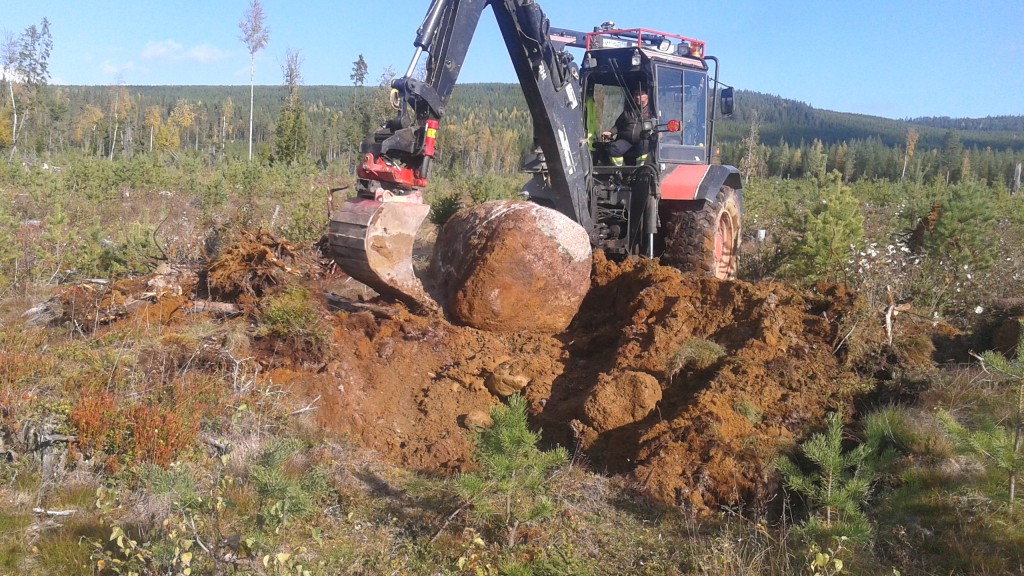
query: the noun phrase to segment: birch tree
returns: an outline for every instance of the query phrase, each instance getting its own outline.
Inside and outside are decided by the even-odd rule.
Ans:
[[[264,48],[269,40],[269,30],[265,26],[265,15],[262,5],[259,0],[252,0],[239,25],[241,32],[240,38],[246,44],[250,57],[250,99],[249,122],[248,151],[248,159],[251,163],[252,157],[253,125],[254,95],[254,62],[255,54]]]
[[[10,141],[12,148],[16,138],[16,134],[18,121],[17,112],[17,106],[14,91],[14,83],[15,67],[17,60],[19,44],[13,33],[5,32],[0,49],[0,65],[3,81],[6,85],[11,105],[12,115]]]
[[[152,152],[154,145],[154,133],[162,126],[162,113],[160,107],[155,105],[147,107],[145,112],[144,121],[144,126],[149,129],[149,151]]]
[[[912,158],[916,150],[917,143],[919,139],[919,134],[917,130],[913,128],[907,130],[906,141],[906,147],[902,172],[901,174],[900,181],[904,179],[909,162]]]
[[[233,123],[234,111],[234,104],[232,99],[229,97],[223,102],[222,109],[220,133],[222,145],[227,141],[229,135],[227,128],[229,123]],[[233,138],[233,129],[232,131],[232,140]]]
[[[130,122],[132,102],[131,97],[127,90],[123,85],[110,88],[110,114],[112,118],[113,126],[113,130],[110,139],[109,160],[113,160],[115,150],[119,132],[121,119],[124,118],[126,122]],[[122,132],[122,148],[124,148],[124,135]]]

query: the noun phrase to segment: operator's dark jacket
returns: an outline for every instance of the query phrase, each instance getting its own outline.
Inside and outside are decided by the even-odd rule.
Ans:
[[[652,118],[650,104],[641,111],[634,107],[630,107],[623,111],[617,119],[614,126],[614,140],[609,149],[610,155],[614,157],[622,157],[627,155],[637,157],[644,155],[648,152],[649,143],[647,139],[641,138],[641,134],[644,120],[648,120]]]
[[[614,126],[614,138],[619,139],[623,139],[631,143],[636,143],[640,140],[640,136],[642,129],[643,121],[651,118],[650,106],[648,105],[642,111],[634,107],[630,107],[623,111],[617,119]]]

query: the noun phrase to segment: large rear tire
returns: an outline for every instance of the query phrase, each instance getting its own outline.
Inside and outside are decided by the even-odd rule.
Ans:
[[[666,203],[662,211],[663,230],[662,237],[664,249],[661,255],[661,262],[686,272],[695,271],[722,279],[735,279],[738,266],[738,252],[741,226],[739,196],[735,189],[723,185],[715,201]]]

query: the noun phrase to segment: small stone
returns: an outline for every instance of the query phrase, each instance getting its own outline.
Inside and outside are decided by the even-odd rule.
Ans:
[[[493,425],[493,420],[488,413],[480,410],[474,410],[461,416],[460,418],[462,426],[470,430],[476,430],[488,428]]]
[[[504,398],[512,395],[520,391],[530,383],[530,379],[516,370],[512,361],[507,361],[498,365],[494,370],[487,374],[485,381],[485,386],[494,394]]]

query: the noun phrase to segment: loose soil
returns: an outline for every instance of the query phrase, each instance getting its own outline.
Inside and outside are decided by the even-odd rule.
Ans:
[[[865,392],[857,367],[865,357],[884,348],[881,316],[863,309],[855,295],[833,285],[805,293],[779,283],[726,281],[681,272],[645,259],[614,263],[596,253],[591,288],[572,324],[560,334],[496,333],[451,324],[437,315],[418,315],[397,304],[351,302],[340,311],[318,297],[342,284],[325,269],[296,264],[294,255],[272,239],[251,237],[247,249],[228,249],[224,254],[266,254],[259,261],[248,257],[249,274],[231,273],[237,287],[231,290],[224,274],[216,278],[221,300],[232,295],[242,300],[240,311],[259,307],[259,299],[290,282],[302,283],[314,296],[332,335],[328,353],[315,362],[256,342],[252,349],[266,368],[265,375],[290,393],[296,405],[316,407],[304,413],[326,431],[375,451],[386,461],[427,473],[453,473],[474,468],[471,432],[502,397],[516,388],[528,399],[534,426],[543,431],[544,443],[563,445],[598,471],[622,476],[654,500],[703,512],[734,504],[765,502],[774,491],[771,459],[820,426],[827,411],[849,412],[854,395]],[[181,322],[191,306],[175,291],[150,297],[144,313],[167,322]],[[121,322],[132,313],[106,314],[79,308],[74,316]],[[195,287],[204,285],[202,272],[195,285],[182,287],[195,298],[215,298]],[[915,360],[904,354],[899,361],[931,362],[927,346]],[[222,261],[213,263],[205,273],[238,269]],[[153,285],[135,280],[133,286]]]

